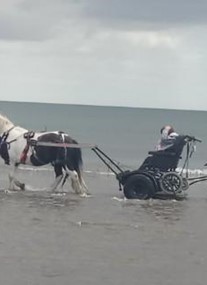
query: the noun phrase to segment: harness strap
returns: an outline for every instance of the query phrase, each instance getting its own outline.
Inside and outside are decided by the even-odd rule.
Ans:
[[[67,149],[64,145],[64,147],[59,148],[57,153],[56,162],[65,162],[67,155]],[[60,131],[59,133],[59,137],[62,143],[65,143],[65,137],[64,133]]]
[[[0,155],[4,161],[4,162],[6,162],[4,163],[9,165],[10,164],[10,160],[8,150],[10,147],[10,143],[16,140],[12,140],[11,142],[7,142],[7,139],[9,135],[9,133],[15,126],[11,127],[8,131],[4,132],[0,138]]]
[[[23,135],[26,140],[26,145],[23,150],[20,156],[20,163],[25,164],[27,158],[28,150],[29,152],[29,147],[32,146],[31,141],[31,140],[34,136],[35,135],[34,131],[29,131],[25,133],[23,134],[25,135]]]
[[[29,144],[27,143],[20,156],[20,163],[25,164],[27,158],[27,154],[29,150]]]

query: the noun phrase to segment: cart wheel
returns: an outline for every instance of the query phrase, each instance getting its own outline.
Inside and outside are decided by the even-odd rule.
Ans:
[[[189,186],[189,185],[188,181],[186,177],[182,177],[182,186],[181,186],[183,191],[184,191],[188,190]]]
[[[166,172],[161,177],[159,181],[160,183],[160,187],[162,191],[173,194],[180,192],[180,191],[182,188],[182,180],[181,176],[174,172]]]
[[[129,177],[124,185],[124,189],[123,189],[125,197],[128,199],[147,199],[153,196],[155,192],[155,187],[152,180],[149,177],[142,174],[137,174]]]

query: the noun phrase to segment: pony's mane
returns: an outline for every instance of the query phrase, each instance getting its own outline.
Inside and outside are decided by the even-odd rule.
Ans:
[[[13,124],[6,116],[1,113],[0,114],[0,131],[4,128],[8,127],[12,127],[13,125]]]
[[[7,121],[8,123],[12,123],[8,118],[7,116],[1,113],[0,114],[0,120]]]

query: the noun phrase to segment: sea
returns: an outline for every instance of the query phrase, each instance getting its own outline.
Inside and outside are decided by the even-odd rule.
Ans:
[[[129,200],[125,199],[114,175],[89,146],[82,149],[84,176],[90,195],[83,199],[74,193],[69,182],[59,191],[54,193],[43,189],[55,179],[51,165],[37,168],[21,167],[19,171],[19,178],[28,185],[27,191],[8,191],[8,174],[12,169],[0,161],[0,284],[9,285],[106,285],[138,285],[205,285],[207,278],[207,225],[204,220],[207,215],[207,180],[193,185],[187,191],[186,199],[179,201],[172,199]],[[196,150],[191,157],[189,165],[191,176],[207,175],[207,167],[203,165],[207,162],[207,133],[206,129],[207,111],[154,109],[56,104],[0,101],[0,113],[5,115],[16,125],[35,131],[46,131],[63,130],[80,143],[91,145],[96,145],[124,170],[134,170],[138,168],[151,150],[153,150],[159,139],[161,127],[167,124],[173,125],[177,133],[195,136],[203,142],[196,144]],[[186,153],[178,165],[182,167]]]

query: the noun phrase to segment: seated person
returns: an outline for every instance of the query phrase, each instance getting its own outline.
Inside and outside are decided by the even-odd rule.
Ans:
[[[174,130],[175,129],[171,126],[167,125],[162,128],[160,132],[161,132],[161,138],[158,143],[156,147],[156,151],[150,152],[149,151],[150,156],[146,158],[142,165],[140,166],[139,170],[158,169],[162,171],[175,170],[177,166],[184,146],[186,142],[185,140],[185,136],[178,135]]]
[[[176,140],[179,136],[174,130],[175,129],[171,126],[168,125],[161,128],[160,132],[161,134],[161,138],[155,148],[156,148],[157,151],[164,150],[166,150],[172,147],[174,144]]]

